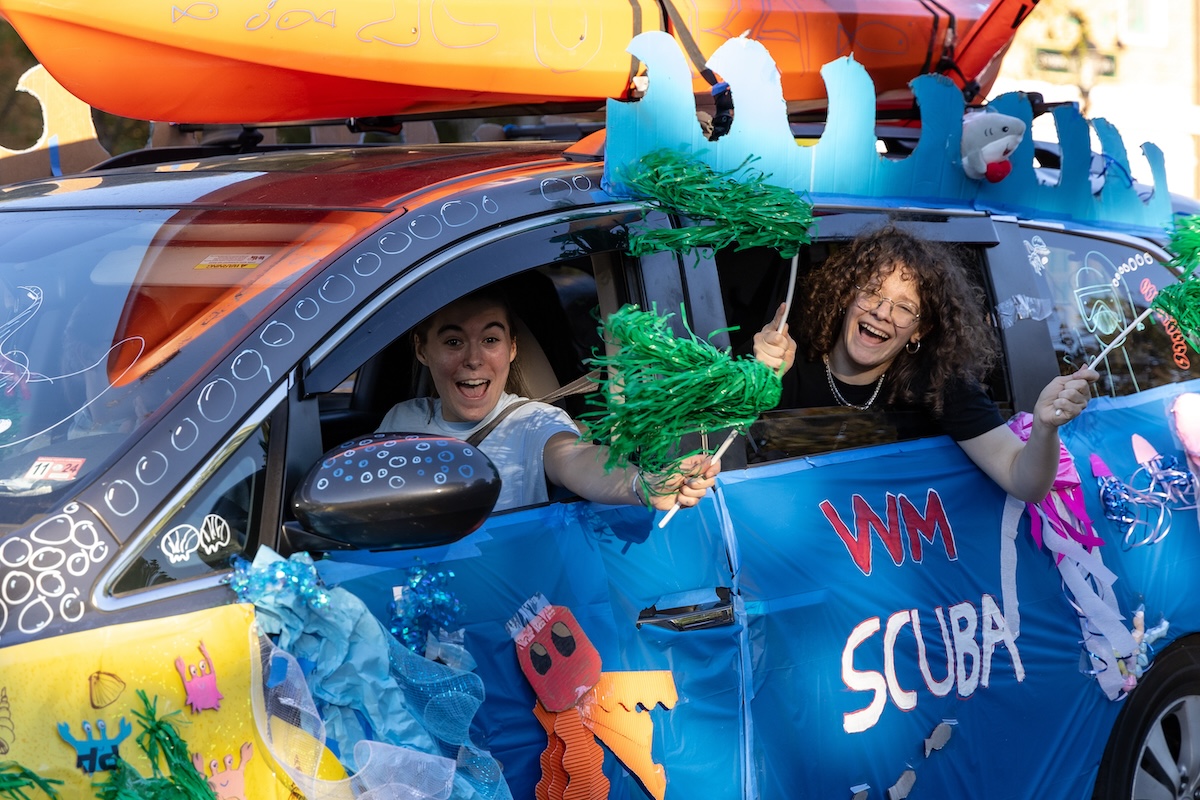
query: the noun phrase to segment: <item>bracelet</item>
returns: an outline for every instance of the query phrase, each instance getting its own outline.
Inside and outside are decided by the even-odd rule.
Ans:
[[[650,505],[643,490],[644,486],[644,478],[640,468],[634,471],[631,482],[630,490],[638,504],[648,507]]]

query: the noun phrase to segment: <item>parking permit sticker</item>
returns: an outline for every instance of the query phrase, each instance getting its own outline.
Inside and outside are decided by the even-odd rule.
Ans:
[[[212,269],[253,269],[259,266],[270,257],[266,254],[224,254],[207,256],[194,268],[199,270]]]
[[[44,480],[71,481],[76,478],[86,459],[82,458],[48,457],[39,457],[25,474],[25,479],[29,481]]]

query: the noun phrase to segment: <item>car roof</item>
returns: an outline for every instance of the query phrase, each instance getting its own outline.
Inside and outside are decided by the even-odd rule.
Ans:
[[[396,208],[406,196],[434,184],[457,181],[471,175],[524,164],[563,163],[563,142],[499,142],[478,144],[329,146],[217,156],[91,171],[71,176],[30,181],[0,188],[0,212],[77,207],[222,207],[312,208],[387,211]],[[168,149],[158,155],[165,159],[173,155]]]

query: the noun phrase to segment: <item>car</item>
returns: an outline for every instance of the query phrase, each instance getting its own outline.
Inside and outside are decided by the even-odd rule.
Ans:
[[[429,796],[541,797],[553,779],[576,779],[613,797],[1184,797],[1200,780],[1191,731],[1200,712],[1200,610],[1191,579],[1200,546],[1187,412],[1200,370],[1183,331],[1166,317],[1117,336],[1177,275],[1164,228],[1145,224],[1128,205],[1091,216],[1077,210],[1102,196],[1091,185],[1069,205],[987,205],[958,174],[971,199],[873,193],[811,191],[818,225],[799,257],[801,275],[855,235],[888,222],[957,247],[982,290],[1004,356],[987,385],[1006,414],[1029,409],[1041,388],[1113,344],[1088,411],[1062,431],[1081,481],[1076,497],[1105,544],[1063,559],[1052,533],[1035,542],[1027,516],[946,437],[900,431],[891,419],[842,409],[775,409],[762,415],[726,454],[715,497],[657,527],[653,513],[556,495],[547,504],[490,513],[497,479],[469,445],[375,429],[392,403],[428,392],[406,334],[430,313],[475,289],[500,283],[518,300],[520,359],[539,396],[585,375],[605,344],[597,323],[627,302],[672,313],[670,325],[742,354],[783,296],[787,264],[770,248],[630,256],[629,232],[682,227],[688,218],[617,190],[601,131],[576,142],[323,146],[121,165],[0,188],[0,739],[6,759],[85,797],[123,762],[149,775],[133,724],[171,718],[219,798],[315,795],[344,788],[345,767],[379,783],[429,778]],[[545,627],[556,658],[581,660],[607,695],[547,712],[527,649]],[[1105,653],[1100,604],[1140,636],[1141,652]],[[577,417],[598,402],[586,392],[561,401]],[[346,749],[360,739],[392,745],[389,751]],[[586,772],[554,743],[585,751]],[[1063,147],[1062,189],[1074,179]]]

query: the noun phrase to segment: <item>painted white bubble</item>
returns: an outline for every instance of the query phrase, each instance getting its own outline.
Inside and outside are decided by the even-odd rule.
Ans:
[[[146,486],[154,485],[165,476],[169,466],[169,461],[162,452],[155,450],[140,457],[135,468],[135,476],[139,482]]]
[[[119,479],[112,482],[106,490],[104,495],[105,503],[114,514],[121,517],[127,516],[137,509],[139,502],[139,496],[135,487],[125,480]]]
[[[261,333],[259,339],[266,345],[272,347],[280,347],[291,343],[295,338],[295,332],[291,327],[284,323],[276,321],[270,321]]]
[[[236,389],[231,382],[224,378],[220,378],[210,382],[201,389],[197,402],[197,407],[200,414],[207,420],[214,423],[224,421],[232,413],[237,397]]]

